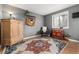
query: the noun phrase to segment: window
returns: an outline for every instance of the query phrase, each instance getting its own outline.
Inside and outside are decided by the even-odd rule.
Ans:
[[[64,29],[68,29],[69,27],[69,16],[68,11],[63,12],[58,14],[53,15],[52,18],[52,28],[61,28],[62,27]]]

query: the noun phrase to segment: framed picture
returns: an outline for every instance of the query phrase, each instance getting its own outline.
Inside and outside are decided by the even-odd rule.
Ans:
[[[34,26],[35,24],[35,16],[26,16],[25,20],[25,24],[29,26]]]

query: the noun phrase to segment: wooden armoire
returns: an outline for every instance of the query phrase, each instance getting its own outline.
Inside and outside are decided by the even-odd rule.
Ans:
[[[1,44],[5,46],[10,46],[19,42],[22,41],[23,37],[23,22],[19,20],[15,19],[1,19]]]
[[[0,46],[1,44],[1,20],[0,22]]]

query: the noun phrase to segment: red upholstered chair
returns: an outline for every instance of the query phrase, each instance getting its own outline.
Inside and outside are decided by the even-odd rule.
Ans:
[[[52,30],[52,37],[55,38],[60,39],[64,39],[64,33],[63,29],[59,29],[55,28],[53,29]]]

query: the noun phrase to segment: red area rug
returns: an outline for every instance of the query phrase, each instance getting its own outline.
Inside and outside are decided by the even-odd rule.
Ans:
[[[27,48],[24,50],[29,51],[33,51],[33,53],[37,54],[41,52],[48,51],[50,51],[50,49],[49,49],[51,45],[51,44],[47,42],[49,41],[42,40],[35,40],[31,41],[31,42],[27,44]]]

